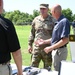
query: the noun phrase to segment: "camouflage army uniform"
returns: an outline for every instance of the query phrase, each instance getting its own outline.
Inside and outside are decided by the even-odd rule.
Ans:
[[[32,27],[31,32],[29,39],[29,45],[31,45],[32,47],[33,42],[40,38],[45,40],[51,38],[52,32],[54,26],[54,22],[52,17],[49,15],[48,16],[46,19],[42,19],[41,16],[36,17],[33,21],[32,23]],[[46,69],[50,66],[52,65],[52,57],[51,53],[47,54],[45,53],[43,49],[48,46],[50,46],[48,44],[40,46],[40,47],[34,44],[32,55],[32,66],[37,67],[39,66],[39,63],[41,59],[44,63],[44,68],[46,68]]]

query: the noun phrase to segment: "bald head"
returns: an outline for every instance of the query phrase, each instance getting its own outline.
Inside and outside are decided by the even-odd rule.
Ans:
[[[53,6],[51,10],[52,16],[56,18],[57,20],[59,18],[62,13],[62,9],[60,5],[59,4],[55,4],[57,5]]]
[[[3,10],[3,0],[0,0],[0,14],[2,14]]]
[[[53,8],[56,12],[61,13],[62,9],[60,5],[58,4],[53,7]]]

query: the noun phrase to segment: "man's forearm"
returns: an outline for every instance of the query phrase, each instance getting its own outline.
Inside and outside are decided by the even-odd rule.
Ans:
[[[62,39],[58,42],[56,44],[52,45],[54,50],[55,49],[56,49],[68,43],[69,42],[69,38],[64,38]]]
[[[51,42],[51,38],[46,40],[45,39],[45,44],[50,44]]]
[[[18,73],[21,75],[22,75],[22,59],[21,50],[20,49],[15,52],[12,52],[12,55],[13,57],[18,70]]]

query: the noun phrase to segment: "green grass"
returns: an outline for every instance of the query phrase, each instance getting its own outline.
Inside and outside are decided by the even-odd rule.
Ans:
[[[16,30],[20,43],[22,50],[25,49],[27,49],[28,42],[28,38],[30,33],[30,28],[31,30],[30,26],[15,26]]]
[[[31,57],[27,50],[28,46],[28,39],[30,32],[31,26],[29,25],[25,26],[15,26],[16,30],[19,40],[21,47],[22,57],[23,61],[23,65],[30,65],[31,61]],[[70,61],[71,59],[70,51],[70,47],[68,43],[67,48],[68,46],[68,53],[67,60]],[[13,59],[12,58],[11,62],[14,63]],[[40,66],[42,66],[43,63],[41,62]],[[71,31],[71,33],[72,33],[72,32]]]
[[[26,26],[15,26],[16,31],[18,36],[21,47],[22,57],[23,61],[23,65],[30,65],[30,55],[27,50],[28,46],[28,39],[30,32],[31,27],[28,25]],[[11,62],[13,63],[14,62],[12,58]]]

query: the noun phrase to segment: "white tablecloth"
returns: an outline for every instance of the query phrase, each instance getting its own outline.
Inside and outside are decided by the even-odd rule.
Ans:
[[[36,75],[58,75],[58,72],[56,71],[49,71],[45,69],[41,69],[41,72],[38,74]],[[15,64],[11,64],[12,70],[12,74],[18,71],[17,70],[17,69]],[[23,70],[25,70],[23,69],[29,66],[22,66]],[[26,75],[26,72],[23,72],[23,75]],[[15,75],[16,75],[16,74],[15,73]]]

